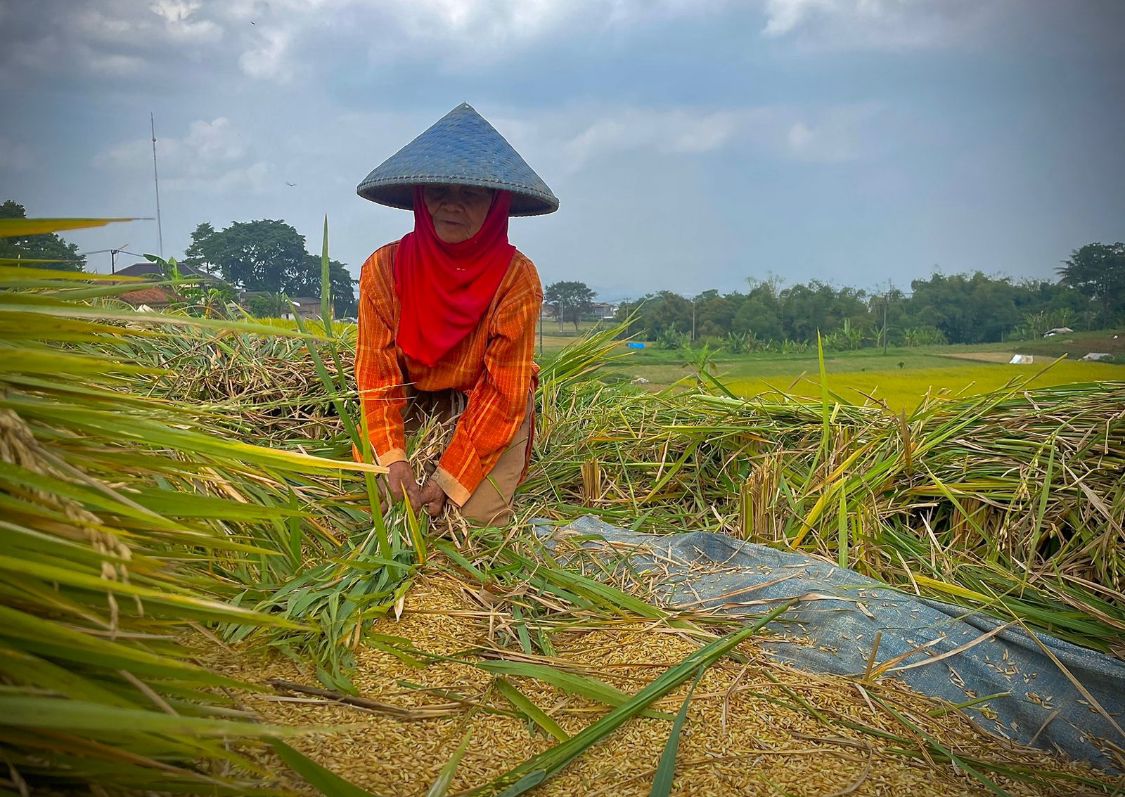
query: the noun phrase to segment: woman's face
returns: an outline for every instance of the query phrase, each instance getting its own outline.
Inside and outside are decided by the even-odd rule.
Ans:
[[[494,192],[490,189],[459,185],[426,185],[423,190],[424,201],[433,221],[436,234],[445,243],[460,243],[473,237],[481,228],[490,208]]]

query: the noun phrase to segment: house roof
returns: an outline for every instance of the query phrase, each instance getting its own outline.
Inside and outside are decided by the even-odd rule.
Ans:
[[[115,275],[137,277],[154,277],[160,279],[164,278],[164,273],[160,265],[150,262],[139,262],[115,271]],[[180,274],[185,277],[198,278],[213,283],[224,283],[222,279],[185,264],[177,264]]]
[[[169,304],[177,299],[175,293],[162,287],[146,287],[120,294],[119,298],[132,305],[162,305]]]

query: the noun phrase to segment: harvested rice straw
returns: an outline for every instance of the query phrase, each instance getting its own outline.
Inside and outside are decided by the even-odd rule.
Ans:
[[[1017,384],[982,396],[927,401],[905,419],[874,403],[829,405],[778,393],[745,400],[732,397],[710,376],[692,391],[649,393],[591,378],[600,366],[615,359],[615,329],[580,340],[543,366],[536,461],[518,499],[527,514],[566,520],[589,511],[620,525],[647,531],[712,530],[758,541],[803,548],[895,586],[958,602],[1009,621],[1013,614],[1037,629],[1095,649],[1125,656],[1125,496],[1117,476],[1125,465],[1125,383],[1107,382],[1027,390]],[[350,338],[335,342],[339,355],[324,362],[333,379],[350,388],[332,397],[316,375],[316,365],[302,342],[280,337],[224,336],[197,329],[153,348],[152,363],[169,367],[157,382],[142,376],[142,390],[192,401],[215,422],[247,439],[344,457],[351,450],[335,402],[355,413]],[[441,435],[418,444],[420,458],[434,457]]]

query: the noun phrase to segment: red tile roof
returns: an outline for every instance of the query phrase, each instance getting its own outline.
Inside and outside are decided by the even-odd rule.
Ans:
[[[166,305],[176,300],[175,294],[165,288],[157,287],[148,287],[120,294],[119,298],[128,303],[135,306],[144,305],[154,306],[159,305]]]

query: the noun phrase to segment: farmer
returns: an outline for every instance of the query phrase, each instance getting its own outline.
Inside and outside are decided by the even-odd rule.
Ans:
[[[414,211],[414,231],[374,252],[363,265],[360,282],[358,335],[355,371],[370,443],[379,464],[388,467],[387,486],[394,501],[404,498],[436,517],[450,501],[473,523],[497,525],[510,521],[513,492],[527,473],[534,423],[534,390],[537,368],[533,361],[535,330],[542,302],[542,289],[534,264],[508,242],[508,216],[547,214],[557,209],[559,200],[505,139],[468,104],[461,104],[368,175],[357,187],[358,195],[384,205]],[[455,421],[454,433],[431,474],[419,473],[407,458],[406,436],[428,414]]]

